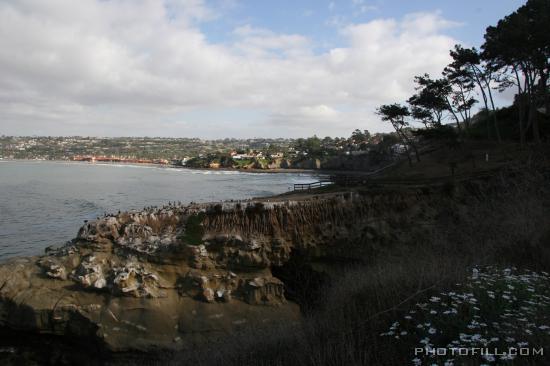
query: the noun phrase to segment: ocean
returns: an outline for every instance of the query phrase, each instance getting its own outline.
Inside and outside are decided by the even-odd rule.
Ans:
[[[306,183],[318,180],[318,176],[312,173],[253,173],[229,171],[198,170],[157,166],[38,161],[0,161],[0,261],[11,257],[42,254],[49,245],[59,246],[75,237],[84,220],[89,220],[104,214],[166,204],[170,202],[204,202],[257,197],[279,194],[288,191],[294,183]]]

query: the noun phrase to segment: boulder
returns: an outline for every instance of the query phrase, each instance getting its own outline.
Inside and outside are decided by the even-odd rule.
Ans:
[[[134,262],[129,262],[124,265],[125,266],[114,268],[112,276],[113,280],[111,286],[114,294],[119,294],[123,296],[142,297],[149,297],[153,298],[164,297],[164,293],[160,288],[160,284],[159,277],[154,273],[146,269],[141,265]]]
[[[102,265],[96,261],[96,257],[91,255],[84,258],[80,264],[71,276],[73,280],[74,280],[84,288],[104,289],[106,282],[103,271]]]
[[[278,305],[283,303],[286,301],[284,297],[284,284],[278,279],[274,277],[257,277],[247,283],[244,289],[245,291],[245,301],[250,304],[255,305]]]

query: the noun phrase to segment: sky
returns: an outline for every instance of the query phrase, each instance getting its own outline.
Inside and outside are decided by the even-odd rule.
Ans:
[[[377,132],[389,131],[391,126],[379,120],[374,110],[381,104],[406,101],[414,91],[413,76],[426,73],[437,77],[449,60],[449,50],[457,43],[480,48],[486,28],[522,5],[526,1],[508,0],[293,0],[0,0],[0,135],[91,136],[143,136],[221,138],[348,136],[357,128]]]

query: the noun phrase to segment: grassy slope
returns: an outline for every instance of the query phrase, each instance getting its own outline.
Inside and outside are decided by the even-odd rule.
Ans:
[[[413,227],[403,230],[410,230],[410,239],[393,243],[377,251],[363,264],[348,265],[321,291],[305,293],[305,296],[314,296],[322,305],[306,313],[304,324],[297,328],[283,324],[278,328],[252,330],[231,336],[215,345],[216,353],[196,351],[190,359],[201,364],[240,365],[400,365],[416,364],[460,365],[498,364],[535,365],[550,364],[550,351],[544,356],[493,360],[484,356],[433,358],[414,355],[414,348],[423,346],[444,347],[455,341],[470,345],[487,344],[502,347],[509,345],[521,346],[526,342],[535,347],[550,344],[548,309],[550,279],[542,271],[550,271],[550,193],[546,182],[534,172],[521,179],[504,180],[497,190],[456,199],[467,200],[466,209],[442,208],[447,213],[434,223],[430,235],[418,237]],[[481,142],[470,142],[460,150],[444,148],[423,156],[411,169],[405,161],[376,179],[378,190],[388,182],[409,184],[430,179],[434,182],[449,182],[449,161],[458,161],[456,175],[473,176],[494,171],[538,164],[548,156],[547,149],[521,149],[514,143],[499,146]],[[328,194],[342,187],[328,187],[308,194]],[[522,282],[521,272],[537,278],[531,285]],[[472,278],[473,267],[485,270],[481,280]],[[504,269],[517,268],[513,278],[502,276]],[[444,313],[454,303],[458,312],[449,318]],[[187,357],[180,355],[170,361],[178,363]],[[495,321],[509,323],[499,328],[494,325]],[[482,159],[488,151],[490,158],[488,163]],[[309,193],[298,193],[290,196],[301,197]],[[369,190],[369,186],[348,189]],[[476,166],[471,160],[472,154],[476,159]],[[490,293],[499,297],[495,300],[490,297]],[[528,285],[536,291],[531,294]]]

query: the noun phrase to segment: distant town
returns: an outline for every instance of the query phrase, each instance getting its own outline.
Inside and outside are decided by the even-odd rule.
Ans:
[[[362,156],[374,165],[394,157],[400,153],[403,148],[394,134],[371,134],[367,131],[354,130],[350,137],[322,138],[315,136],[309,138],[289,139],[280,138],[274,139],[265,138],[205,140],[194,138],[178,138],[122,137],[110,138],[88,137],[72,137],[0,136],[0,160],[52,160],[109,163],[153,164],[183,166],[198,168],[271,169],[314,169],[329,168],[333,169],[346,168],[346,163],[352,157]]]

